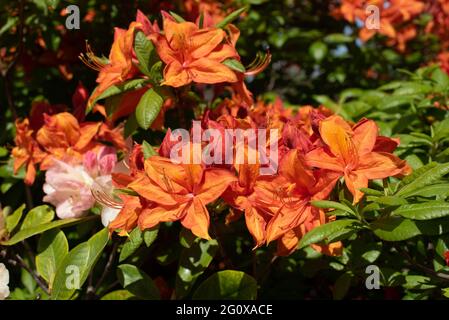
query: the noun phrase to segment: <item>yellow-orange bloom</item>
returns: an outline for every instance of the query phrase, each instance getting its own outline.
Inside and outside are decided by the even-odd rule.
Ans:
[[[164,15],[164,34],[153,34],[149,36],[155,44],[160,58],[166,65],[164,72],[164,85],[178,87],[186,85],[192,82],[212,84],[226,82],[238,82],[236,73],[222,63],[225,59],[238,57],[238,56],[233,46],[224,42],[226,35],[222,29],[216,28],[207,28],[201,29],[193,23],[189,22],[184,22],[178,23]]]
[[[376,150],[376,142],[384,140],[388,138],[378,136],[378,127],[374,121],[365,119],[362,120],[352,128],[341,116],[334,115],[320,122],[319,130],[324,146],[314,149],[306,155],[307,163],[311,166],[330,170],[338,173],[345,178],[345,182],[349,190],[354,196],[354,203],[358,203],[364,193],[359,189],[368,187],[368,180],[375,179],[381,179],[398,175],[404,175],[410,173],[411,169],[405,161],[388,152]]]
[[[25,183],[29,185],[33,184],[35,179],[36,173],[35,165],[41,162],[44,158],[45,154],[40,148],[33,136],[33,132],[30,128],[29,119],[25,119],[22,121],[16,120],[16,134],[15,141],[16,147],[14,147],[12,151],[12,155],[14,160],[13,169],[15,175],[21,167],[25,165],[26,167]]]
[[[180,220],[183,226],[189,229],[197,236],[206,239],[210,239],[208,231],[210,219],[206,205],[216,200],[227,188],[231,182],[235,180],[234,175],[227,170],[214,168],[206,169],[200,164],[173,164],[170,159],[157,156],[152,156],[145,161],[145,174],[127,186],[139,194],[144,199],[152,204],[149,208],[144,208],[139,217],[139,225],[141,229],[151,228],[161,222]]]

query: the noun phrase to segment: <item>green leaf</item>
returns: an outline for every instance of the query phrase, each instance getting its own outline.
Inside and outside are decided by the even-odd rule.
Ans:
[[[235,59],[227,59],[221,63],[225,64],[224,65],[230,68],[235,71],[243,73],[246,71],[244,66],[241,63],[241,62]]]
[[[407,197],[411,197],[416,196],[425,197],[446,196],[449,194],[449,184],[443,184],[445,183],[441,184],[435,184],[427,186],[409,193],[408,193]]]
[[[330,44],[337,43],[350,43],[354,41],[353,37],[339,33],[335,33],[333,34],[329,34],[326,36],[325,36],[323,40],[328,43],[332,43]]]
[[[143,236],[141,231],[139,227],[136,227],[129,235],[129,237],[122,248],[120,254],[119,258],[119,262],[121,262],[128,258],[130,256],[142,245],[143,241]]]
[[[124,128],[124,134],[125,138],[129,137],[130,136],[137,130],[138,126],[138,124],[136,118],[135,113],[131,113],[126,121]]]
[[[448,137],[449,135],[449,119],[443,119],[445,120],[439,122],[433,126],[433,135],[432,139],[434,142],[438,142],[440,140]]]
[[[86,114],[90,112],[95,104],[99,101],[106,98],[119,94],[129,91],[140,89],[149,83],[149,79],[131,79],[133,80],[126,81],[120,84],[109,87],[87,106],[86,110]],[[96,88],[92,94],[95,94]]]
[[[314,95],[313,98],[314,100],[328,108],[335,112],[340,112],[340,106],[329,97],[325,95]]]
[[[380,196],[382,197],[374,198],[373,200],[374,202],[382,204],[388,206],[398,206],[403,205],[408,203],[406,200],[400,197],[392,196]]]
[[[198,26],[201,30],[203,28],[204,24],[204,12],[201,12],[200,16],[199,17]]]
[[[163,65],[162,61],[156,61],[158,62],[154,63],[150,70],[150,75],[153,81],[156,85],[159,85],[163,80],[162,69],[163,71]]]
[[[151,65],[150,61],[154,48],[153,44],[145,35],[142,31],[137,31],[135,35],[134,44],[134,48],[139,64],[138,66],[142,73],[146,75],[150,75],[150,67]]]
[[[399,217],[389,217],[374,221],[370,226],[376,236],[383,240],[390,241],[399,241],[406,240],[421,234],[421,232],[417,226],[412,220],[406,219]]]
[[[431,78],[437,83],[444,88],[447,88],[449,85],[449,77],[447,73],[440,68],[436,68],[432,73],[432,74]]]
[[[9,234],[10,233],[11,234],[17,226],[18,225],[23,214],[23,212],[26,206],[25,204],[22,204],[20,207],[15,210],[12,214],[7,216],[5,220],[6,224],[6,228]]]
[[[244,7],[234,11],[231,13],[220,22],[215,25],[216,28],[224,28],[229,24],[239,17],[241,14],[247,10],[247,7]]]
[[[353,276],[351,272],[350,273],[349,271],[344,273],[339,277],[335,283],[333,290],[333,299],[335,300],[339,300],[343,299],[346,295],[351,285],[351,281]]]
[[[405,276],[405,282],[403,285],[404,288],[414,290],[421,290],[432,289],[436,287],[436,285],[432,284],[431,283],[431,279],[428,277],[423,276],[419,275],[409,275]]]
[[[313,58],[316,62],[320,62],[324,59],[327,54],[328,50],[328,48],[326,44],[320,41],[315,41],[309,48],[309,53]]]
[[[384,192],[382,191],[369,188],[360,188],[360,191],[364,193],[366,195],[380,196],[384,196]]]
[[[30,294],[34,295],[37,284],[36,282],[29,272],[22,268],[21,271],[21,282]]]
[[[100,257],[109,240],[109,233],[107,228],[104,228],[93,236],[86,242],[81,243],[69,252],[63,260],[56,272],[54,280],[53,287],[51,294],[52,299],[57,300],[66,300],[71,298],[77,290],[81,288],[87,279],[91,271]]]
[[[144,230],[143,234],[144,242],[147,247],[150,247],[152,244],[157,238],[159,229],[157,225],[156,227],[152,227],[154,228]]]
[[[97,218],[97,216],[91,216],[89,217],[83,218],[69,219],[52,221],[52,222],[39,225],[35,227],[21,230],[15,234],[12,238],[7,241],[0,242],[1,245],[10,246],[15,244],[21,241],[31,237],[49,230],[57,228],[61,228],[71,226],[79,223],[84,222]]]
[[[196,237],[189,229],[183,227],[179,235],[180,244],[184,247],[186,248],[190,248],[197,238]]]
[[[131,189],[123,188],[117,188],[113,190],[114,195],[118,195],[122,194],[132,196],[138,196],[138,193]]]
[[[176,22],[180,23],[185,22],[187,21],[179,15],[174,12],[170,11],[169,12],[170,14],[176,21]]]
[[[147,130],[151,125],[158,115],[163,105],[164,101],[163,97],[152,88],[143,94],[137,106],[136,111],[136,118],[137,122],[142,129]]]
[[[254,278],[240,271],[228,270],[220,271],[214,274],[203,282],[194,293],[193,299],[200,300],[255,300],[257,296],[257,283]]]
[[[21,230],[23,230],[35,227],[39,225],[51,222],[54,218],[55,213],[53,209],[47,205],[41,205],[30,210],[25,217],[20,229]]]
[[[61,230],[57,229],[53,229],[43,233],[39,240],[38,245],[37,255],[35,261],[37,270],[41,277],[45,279],[49,284],[51,290],[53,282],[54,277],[59,266],[67,254],[69,250],[68,242],[65,235]]]
[[[393,211],[393,214],[402,216],[403,217],[415,220],[427,220],[439,218],[444,217],[449,215],[449,203],[440,201],[431,201],[422,203],[404,205],[397,209]]]
[[[314,200],[316,201],[311,201],[311,204],[315,207],[319,208],[323,208],[327,209],[329,208],[336,209],[351,213],[353,214],[354,213],[352,209],[349,207],[341,203],[333,201],[323,200]]]
[[[125,289],[138,297],[142,299],[149,300],[160,300],[160,294],[158,289],[151,278],[145,273],[137,268],[136,266],[128,264],[123,264],[118,266],[117,273],[119,281],[124,288]]]
[[[147,159],[152,156],[158,155],[158,154],[154,149],[148,142],[144,140],[142,143],[142,149],[144,157],[144,159]]]
[[[341,235],[349,233],[356,230],[361,224],[356,220],[346,219],[344,220],[339,220],[327,223],[319,226],[306,233],[304,237],[300,240],[299,245],[300,249],[312,244],[321,242],[329,238],[335,238]]]
[[[218,249],[218,244],[216,240],[203,240],[197,238],[192,245],[188,248],[183,249],[180,257],[178,270],[175,285],[176,295],[178,299],[183,298],[189,293],[198,278],[207,268],[212,261]]]
[[[431,163],[427,165],[416,170],[410,175],[403,179],[399,186],[399,190],[396,192],[396,196],[401,196],[406,197],[408,196],[417,190],[426,186],[432,184],[448,173],[449,173],[449,163],[441,164]]]
[[[105,295],[100,299],[103,300],[138,300],[138,299],[135,295],[130,292],[126,290],[116,290]]]

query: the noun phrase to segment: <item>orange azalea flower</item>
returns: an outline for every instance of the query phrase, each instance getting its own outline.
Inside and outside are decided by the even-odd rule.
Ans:
[[[368,5],[374,5],[378,7],[380,15],[379,29],[369,29],[365,27],[360,30],[359,36],[362,41],[367,41],[378,33],[391,38],[388,42],[392,45],[398,45],[398,50],[405,51],[405,43],[416,36],[416,26],[411,22],[415,17],[422,13],[425,8],[424,2],[420,0],[392,0],[388,1],[382,0],[343,0],[341,6],[335,13],[336,16],[342,15],[349,22],[354,23],[356,19],[365,23],[369,15],[365,9]]]
[[[63,112],[52,116],[44,115],[44,125],[37,133],[36,138],[37,142],[41,145],[48,154],[42,161],[40,169],[45,170],[51,165],[52,157],[60,159],[67,155],[79,159],[81,159],[82,154],[90,148],[89,143],[90,144],[97,133],[102,123],[84,123],[81,127],[73,115],[67,112]]]
[[[142,28],[142,24],[138,22],[132,22],[127,30],[115,28],[114,41],[112,45],[109,57],[109,62],[106,64],[93,54],[93,53],[88,45],[86,55],[81,55],[80,58],[86,65],[99,72],[97,80],[98,85],[96,89],[89,99],[90,103],[94,101],[99,96],[109,87],[115,85],[133,77],[138,73],[138,69],[132,64],[133,54],[134,33],[136,29]]]
[[[172,20],[168,15],[164,15],[164,34],[155,34],[149,35],[156,47],[160,58],[166,65],[164,72],[164,85],[179,87],[189,84],[192,82],[212,84],[226,82],[234,82],[238,81],[236,73],[222,63],[225,59],[238,57],[237,53],[232,45],[223,43],[227,34],[222,29],[216,28],[207,28],[201,29],[193,23],[189,22],[184,22],[178,23]]]
[[[41,162],[46,155],[40,148],[33,136],[33,132],[30,128],[29,119],[25,119],[22,121],[16,120],[16,134],[15,141],[16,147],[13,148],[12,155],[14,160],[13,169],[15,175],[21,167],[25,165],[26,167],[25,183],[28,185],[32,185],[35,179],[36,173],[35,165]]]
[[[378,139],[378,127],[374,121],[365,119],[362,120],[352,128],[347,122],[343,120],[340,116],[334,115],[322,121],[319,126],[319,131],[325,147],[320,147],[313,150],[306,155],[307,163],[311,166],[331,170],[339,173],[340,176],[344,176],[346,185],[354,197],[353,203],[357,203],[363,195],[359,188],[367,188],[369,179],[381,179],[393,176],[406,174],[410,173],[411,169],[406,162],[400,159],[391,153],[382,151],[376,151],[376,143]],[[382,141],[389,138],[381,137]]]
[[[322,224],[326,221],[324,213],[310,204],[310,200],[321,200],[326,198],[332,190],[339,177],[336,173],[323,170],[317,170],[313,171],[305,163],[304,157],[301,155],[299,150],[292,150],[285,155],[280,164],[279,170],[280,176],[277,182],[279,185],[279,197],[282,205],[270,221],[267,227],[267,242],[281,238],[279,245],[279,252],[290,252],[295,249],[299,240],[306,232],[311,230],[314,226]]]
[[[164,221],[175,221],[180,220],[183,226],[189,229],[197,236],[206,239],[210,239],[208,231],[210,219],[206,205],[216,200],[227,188],[231,182],[235,180],[234,175],[228,171],[214,168],[206,169],[201,165],[195,165],[173,164],[170,159],[154,156],[145,161],[145,174],[127,186],[137,192],[142,198],[155,204],[154,207],[144,208],[139,218],[139,225],[141,229],[150,228]]]
[[[238,166],[238,180],[231,184],[231,190],[223,195],[225,201],[235,208],[244,212],[246,225],[256,244],[255,248],[259,247],[265,243],[266,239],[266,227],[268,222],[273,215],[280,203],[275,199],[274,195],[275,185],[271,183],[272,178],[268,177],[259,177],[260,166],[257,164],[242,164]],[[226,219],[232,218],[233,221],[240,216],[234,212]]]
[[[198,17],[203,13],[204,15],[204,26],[209,26],[214,25],[224,19],[226,15],[224,8],[225,5],[229,7],[228,1],[203,0],[185,0],[184,3],[185,10],[187,14],[189,19],[193,21],[194,19]]]
[[[120,236],[125,236],[137,226],[137,222],[140,215],[142,211],[142,206],[138,197],[123,195],[121,195],[122,204],[120,204],[121,208],[119,213],[115,219],[107,226],[110,232],[117,230]]]
[[[110,232],[118,230],[120,236],[125,236],[137,226],[138,219],[142,211],[142,207],[141,198],[122,194],[118,196],[121,198],[121,203],[105,203],[105,205],[112,207],[116,206],[121,209],[117,216],[108,226]],[[143,172],[144,166],[144,159],[141,145],[135,145],[126,160],[122,160],[122,164],[123,170],[119,170],[118,172],[112,172],[112,179],[114,187],[119,188],[125,188],[132,182],[145,173]]]

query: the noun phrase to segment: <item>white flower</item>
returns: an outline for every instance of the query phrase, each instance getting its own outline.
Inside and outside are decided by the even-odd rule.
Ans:
[[[116,218],[119,213],[121,209],[118,209],[104,206],[102,209],[101,214],[101,220],[104,227],[108,227],[109,224]]]
[[[3,263],[0,263],[0,300],[2,300],[6,299],[9,295],[10,293],[8,285],[9,283],[9,271],[8,271]]]

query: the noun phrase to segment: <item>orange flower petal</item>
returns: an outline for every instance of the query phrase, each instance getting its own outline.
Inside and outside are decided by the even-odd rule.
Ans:
[[[209,235],[208,231],[210,220],[209,214],[207,209],[203,203],[200,198],[193,198],[193,201],[189,202],[189,206],[186,214],[181,221],[182,225],[192,231],[192,233],[198,237],[209,240],[211,239]]]
[[[218,83],[227,82],[233,83],[238,81],[236,74],[229,68],[218,61],[206,58],[201,58],[189,64],[189,70],[191,77],[194,82],[201,83],[214,84]]]
[[[157,206],[153,208],[144,209],[139,217],[138,223],[140,228],[143,230],[146,229],[151,228],[157,225],[161,222],[176,221],[182,219],[186,213],[186,208],[191,203],[185,203],[178,206],[178,205],[173,207]]]

